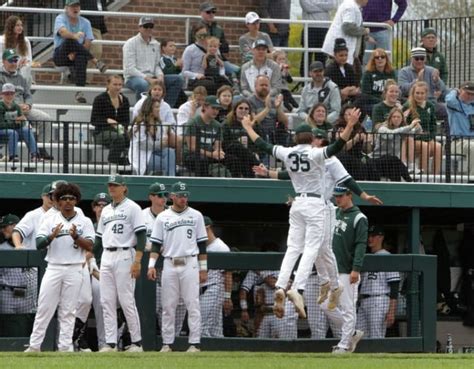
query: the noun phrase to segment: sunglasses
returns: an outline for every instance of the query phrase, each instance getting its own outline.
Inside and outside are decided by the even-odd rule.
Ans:
[[[216,10],[210,10],[205,12],[208,14],[216,14]]]
[[[386,56],[385,55],[381,55],[379,56],[375,56],[374,59],[379,59],[377,60],[386,59]]]
[[[8,62],[14,64],[14,63],[18,63],[19,59],[20,58],[15,57],[13,58],[7,59]]]
[[[178,198],[188,198],[188,194],[176,194],[174,195]]]
[[[208,36],[208,34],[206,33],[200,33],[202,34],[197,34],[196,37],[201,39],[209,37]]]
[[[412,58],[416,61],[424,61],[425,59],[425,57],[414,57]]]
[[[76,196],[70,195],[64,195],[59,198],[59,199],[63,201],[75,201],[77,199]]]
[[[144,29],[152,29],[154,28],[154,24],[146,24],[142,26]]]

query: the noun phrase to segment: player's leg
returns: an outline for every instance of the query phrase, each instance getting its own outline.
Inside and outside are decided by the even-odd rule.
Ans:
[[[370,314],[371,307],[370,306],[370,299],[366,298],[365,300],[364,298],[360,301],[360,305],[357,311],[357,314],[356,329],[360,330],[366,333],[367,338],[372,338],[370,332],[368,320],[368,314]]]
[[[94,277],[91,278],[92,294],[92,303],[94,311],[94,315],[96,323],[96,327],[98,347],[99,351],[106,343],[105,339],[105,335],[104,322],[103,311],[100,300],[100,282]]]
[[[102,307],[105,335],[106,344],[117,344],[117,292],[115,276],[114,272],[116,263],[116,252],[110,252],[105,249],[102,255],[101,266],[100,279],[99,283],[100,287],[100,299]]]
[[[200,295],[200,299],[201,321],[201,337],[210,337],[211,335],[210,331],[213,323],[212,320],[212,308],[211,304],[212,300],[211,299],[212,297],[209,292],[209,287],[204,293]]]
[[[188,313],[189,341],[190,345],[200,345],[201,329],[201,316],[199,300],[199,267],[197,257],[188,257],[186,265],[179,268],[182,268],[180,275],[180,288],[182,292],[182,297],[185,303]]]
[[[285,306],[286,315],[281,319],[275,319],[274,323],[274,327],[272,336],[277,338],[289,340],[292,339],[297,339],[297,328],[298,314],[295,309],[292,303],[287,299]]]
[[[175,335],[175,316],[180,294],[180,289],[179,278],[176,269],[173,265],[171,260],[165,257],[164,261],[162,275],[162,307],[163,311],[162,320],[162,327],[161,325],[162,333],[163,345],[170,345],[174,343]]]
[[[317,302],[320,287],[319,284],[319,279],[317,275],[311,274],[308,280],[304,294],[307,310],[307,316],[308,322],[311,332],[311,339],[322,339],[326,338],[327,331],[329,326],[326,315]]]
[[[89,269],[86,265],[82,270],[82,280],[81,287],[79,293],[79,299],[77,304],[76,313],[76,318],[73,337],[73,342],[76,347],[82,350],[89,349],[86,338],[87,321],[91,309],[92,301],[92,296],[91,277],[89,271]]]
[[[389,302],[390,300],[388,296],[383,295],[373,297],[366,300],[371,300],[373,304],[371,313],[369,316],[369,334],[371,338],[385,338],[386,328],[385,319],[387,315],[389,308]]]
[[[178,337],[183,328],[184,321],[186,317],[187,309],[186,311],[186,306],[183,299],[180,297],[178,301],[177,307],[175,309],[175,333]]]
[[[276,320],[275,316],[269,315],[264,315],[260,323],[256,332],[256,337],[261,338],[271,338],[271,328],[272,320]]]

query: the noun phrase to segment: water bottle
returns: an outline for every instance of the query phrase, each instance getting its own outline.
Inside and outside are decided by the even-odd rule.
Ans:
[[[447,336],[446,353],[453,354],[454,352],[453,345],[452,336],[453,335],[449,334]]]
[[[367,132],[372,132],[373,128],[373,123],[370,116],[367,116],[363,124],[364,127]]]

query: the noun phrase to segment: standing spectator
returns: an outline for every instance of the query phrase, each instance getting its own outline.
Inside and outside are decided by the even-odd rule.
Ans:
[[[333,126],[327,122],[328,112],[327,106],[323,103],[317,102],[319,103],[314,104],[306,118],[306,123],[310,125],[313,129],[316,128],[321,129],[327,132],[327,131],[332,130]]]
[[[407,0],[370,0],[367,5],[362,8],[363,22],[370,22],[385,23],[392,27],[401,19],[407,7]],[[370,27],[370,31],[369,35],[373,40],[375,42],[367,43],[366,50],[372,50],[378,48],[388,51],[390,51],[390,39],[392,36],[390,29],[377,27]],[[393,2],[397,5],[397,11],[393,14],[392,10]]]
[[[473,129],[474,109],[474,82],[466,81],[457,89],[452,90],[446,97],[447,110],[448,114],[450,134],[452,139],[451,146],[451,152],[455,154],[461,154],[465,156],[462,163],[463,168],[468,174],[468,180],[474,176],[474,133]]]
[[[338,117],[341,109],[341,95],[336,84],[324,75],[324,67],[323,63],[319,61],[315,61],[310,66],[310,75],[313,80],[302,89],[300,104],[298,111],[299,119],[306,120],[309,110],[317,103],[322,103],[326,106],[328,114],[327,119],[328,123],[334,124]]]
[[[374,129],[378,125],[386,121],[391,110],[395,107],[401,108],[402,106],[400,102],[400,89],[395,80],[390,79],[385,82],[385,84],[382,95],[383,101],[373,106],[371,117],[372,117],[373,127]]]
[[[104,17],[102,16],[83,16],[90,21],[92,29],[92,33],[95,41],[102,41],[104,34],[108,32]],[[104,12],[106,11],[107,4],[107,0],[81,0],[80,4],[83,10],[88,10]],[[102,57],[103,48],[102,45],[95,42],[93,42],[90,48],[90,52],[96,59],[100,60]]]
[[[263,18],[280,19],[289,20],[290,18],[291,0],[261,0],[259,3],[258,10],[259,16]],[[272,42],[275,47],[288,47],[289,31],[289,23],[269,23],[265,25],[264,30],[270,35]]]
[[[367,338],[385,338],[386,329],[394,325],[400,279],[400,274],[397,272],[365,272],[361,274],[360,289],[360,306],[357,315],[357,328],[365,332]],[[390,252],[384,249],[383,246],[385,233],[383,227],[377,225],[373,225],[368,228],[368,245],[371,254],[378,255],[390,255]]]
[[[279,65],[268,56],[268,50],[269,46],[264,39],[257,39],[252,46],[253,59],[242,65],[241,72],[241,78],[240,82],[242,95],[248,98],[255,92],[255,85],[257,77],[262,75],[266,76],[270,80],[271,94],[273,96],[277,95],[280,91],[281,87],[281,74]]]
[[[53,60],[56,66],[66,66],[71,68],[74,82],[75,81],[76,86],[86,86],[86,71],[88,61],[92,61],[102,74],[108,69],[103,61],[99,60],[92,55],[90,51],[91,43],[94,39],[90,21],[80,15],[81,5],[79,0],[66,0],[65,5],[65,12],[57,16],[55,20],[54,31],[54,49]],[[76,100],[81,103],[87,103],[81,91],[76,92]]]
[[[329,12],[337,8],[337,0],[298,0],[302,9],[302,20],[319,21],[330,21],[330,16]],[[308,48],[322,48],[328,29],[329,28],[318,24],[308,24]],[[324,65],[326,61],[326,55],[322,52],[317,52],[313,53],[308,53],[308,66],[312,63],[313,57],[315,61],[321,61]],[[304,54],[302,54],[300,69],[300,76],[305,76],[305,65]],[[301,46],[305,47],[304,38],[304,28],[301,35]]]
[[[266,33],[260,31],[260,18],[257,13],[253,12],[248,12],[245,17],[246,26],[249,31],[243,35],[239,39],[239,44],[241,59],[242,64],[243,64],[249,61],[253,58],[252,47],[253,43],[258,39],[262,39],[265,40],[268,46],[268,52],[272,53],[273,49],[273,45],[269,35]]]
[[[425,28],[421,34],[421,44],[420,46],[426,49],[426,64],[438,70],[442,81],[447,82],[448,78],[448,70],[446,60],[444,54],[438,51],[437,47],[438,39],[437,31],[433,28]]]
[[[222,124],[226,119],[228,115],[232,109],[233,91],[231,87],[226,84],[218,89],[217,94],[217,98],[221,107],[218,115],[216,118],[217,121]]]
[[[97,145],[104,145],[110,149],[108,159],[109,163],[121,165],[128,165],[128,161],[126,157],[126,152],[128,145],[128,139],[126,135],[130,122],[129,103],[128,98],[122,94],[123,81],[122,77],[118,75],[108,77],[106,91],[100,94],[94,99],[91,116],[91,124],[95,126],[94,133],[94,140]]]
[[[300,107],[292,95],[289,89],[288,83],[293,83],[293,79],[290,73],[290,66],[288,63],[287,54],[282,50],[278,50],[273,53],[273,58],[275,62],[279,65],[281,74],[281,87],[280,91],[284,98],[284,107],[290,112],[295,108]]]
[[[177,117],[177,127],[178,125],[177,134],[181,137],[184,133],[184,129],[183,127],[187,122],[201,113],[201,109],[204,103],[207,96],[207,92],[205,87],[201,86],[198,86],[193,89],[193,91],[191,95],[187,102],[181,105],[178,110]]]
[[[160,66],[160,43],[153,37],[154,21],[153,17],[144,16],[139,19],[139,33],[126,41],[123,47],[123,66],[126,86],[136,93],[136,101],[140,99],[142,93],[148,91],[151,83],[158,80],[164,81],[166,86],[167,92],[166,101],[173,107],[175,107],[183,85],[183,80],[181,76],[177,74],[164,74]]]

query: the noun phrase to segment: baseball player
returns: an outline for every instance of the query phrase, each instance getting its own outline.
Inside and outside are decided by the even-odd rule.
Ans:
[[[232,272],[228,271],[212,269],[208,271],[208,279],[200,285],[201,292],[200,299],[202,330],[201,337],[224,337],[223,330],[223,310],[227,317],[232,311],[233,306],[231,298],[232,284]],[[206,251],[208,254],[214,252],[230,252],[230,248],[219,238],[214,234],[213,227],[213,220],[209,217],[204,215],[204,220],[208,239]]]
[[[324,148],[312,148],[313,135],[310,126],[306,124],[300,125],[295,131],[296,146],[289,148],[270,144],[261,139],[252,128],[253,123],[249,115],[244,118],[242,124],[247,133],[258,149],[270,154],[283,161],[288,169],[291,181],[296,193],[296,197],[290,211],[290,225],[287,244],[288,248],[285,254],[276,286],[274,310],[276,316],[281,318],[284,314],[285,294],[291,273],[298,257],[302,254],[299,266],[292,286],[288,293],[288,297],[294,304],[300,317],[306,317],[303,298],[297,290],[304,288],[323,241],[324,236],[328,234],[330,225],[326,218],[326,203],[322,195],[325,189],[325,169],[324,160],[334,155],[343,148],[360,116],[360,111],[356,109],[350,109],[348,123],[337,141]],[[332,275],[337,274],[337,270],[333,270]]]
[[[75,314],[80,286],[82,281],[82,272],[86,251],[91,251],[93,246],[94,232],[91,220],[75,211],[75,206],[81,198],[80,188],[74,184],[59,184],[52,195],[58,206],[58,211],[43,219],[37,233],[36,243],[38,249],[47,249],[47,255],[45,259],[48,265],[40,286],[37,311],[29,347],[25,352],[39,352],[46,330],[57,307],[60,328],[58,346],[58,351],[69,352],[73,351],[72,339],[74,326]]]
[[[67,184],[67,182],[63,180],[56,180],[58,181],[53,181],[51,184],[51,189],[50,193],[53,205],[44,213],[42,219],[41,217],[41,222],[45,221],[48,217],[57,215],[60,211],[58,202],[57,202],[52,194],[56,189],[59,186],[63,184]],[[75,206],[74,209],[75,212],[82,216],[84,216],[84,214],[81,208]]]
[[[333,349],[333,354],[339,354],[350,353],[354,351],[358,342],[363,337],[363,331],[355,330],[356,322],[356,306],[360,276],[360,271],[363,261],[367,239],[367,218],[357,207],[353,205],[351,192],[347,187],[337,186],[334,190],[334,195],[338,208],[336,212],[336,224],[334,229],[333,244],[333,250],[336,257],[339,274],[339,280],[342,286],[339,304],[335,308],[329,305],[335,301],[327,300],[321,305],[330,320],[334,322],[338,328],[340,327],[342,331],[342,335],[341,339]]]
[[[182,182],[173,183],[170,195],[173,205],[158,215],[154,224],[151,237],[152,245],[152,250],[149,261],[148,278],[156,281],[156,274],[155,263],[160,253],[164,258],[162,277],[162,304],[163,308],[162,327],[163,346],[160,352],[170,352],[175,338],[175,315],[179,297],[183,298],[188,311],[189,345],[187,352],[200,352],[201,318],[199,300],[199,283],[207,281],[207,261],[206,246],[207,236],[202,213],[188,206],[188,198],[190,193],[186,184]]]
[[[111,175],[107,182],[109,195],[112,199],[112,203],[103,208],[97,228],[95,243],[94,247],[103,247],[100,274],[100,293],[103,312],[106,341],[100,352],[112,352],[117,351],[117,299],[123,311],[131,337],[132,344],[124,351],[131,352],[142,352],[140,322],[134,296],[135,284],[135,279],[140,276],[141,262],[146,241],[146,229],[141,208],[133,201],[127,197],[128,189],[124,178],[120,175]]]
[[[395,315],[397,307],[397,300],[400,280],[400,276],[398,272],[364,272],[361,276],[360,299],[360,304],[357,316],[357,328],[365,332],[367,338],[385,338],[386,328],[392,326],[395,321]],[[376,225],[371,225],[368,231],[368,245],[371,253],[375,255],[388,255],[391,253],[383,248],[384,235],[385,235],[383,227]]]
[[[264,282],[260,275],[260,271],[249,270],[247,273],[240,286],[239,293],[239,300],[241,311],[241,323],[246,325],[250,320],[248,309],[248,301],[247,301],[249,292],[253,289],[254,292],[252,296],[254,302],[256,297],[257,287],[263,284]],[[263,317],[260,311],[255,311],[254,322],[254,334],[258,331],[259,326]]]

